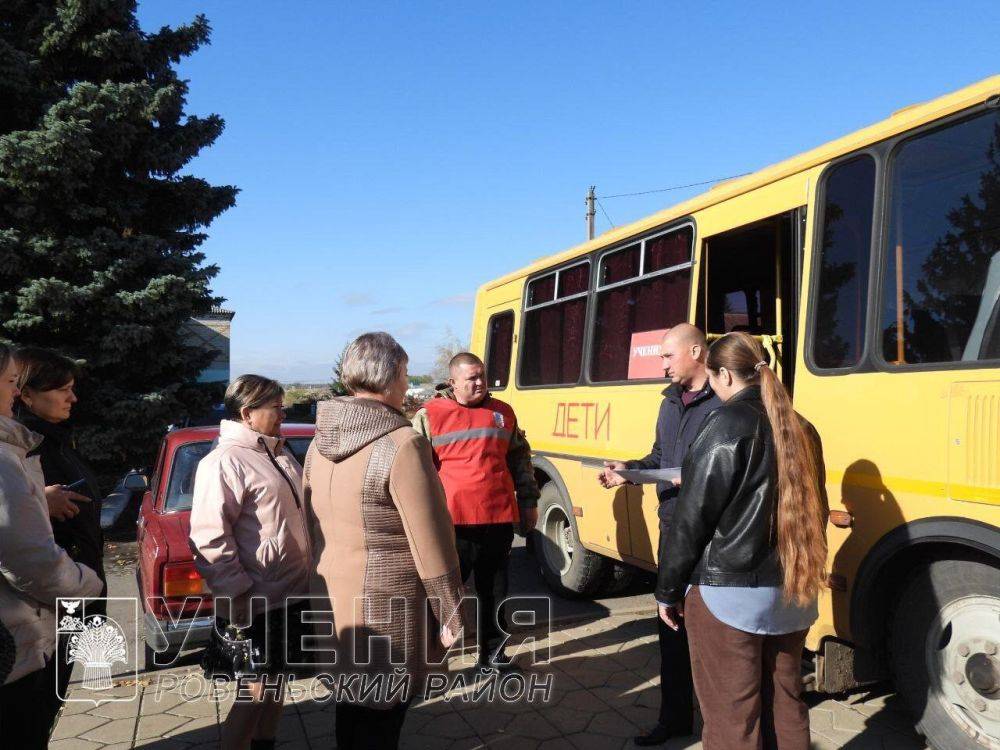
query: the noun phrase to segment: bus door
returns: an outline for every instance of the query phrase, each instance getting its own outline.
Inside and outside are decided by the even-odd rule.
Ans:
[[[759,339],[768,353],[770,363],[791,391],[794,378],[796,318],[801,272],[805,209],[801,207],[703,239],[695,324],[706,332],[710,342],[729,332],[744,331]]]

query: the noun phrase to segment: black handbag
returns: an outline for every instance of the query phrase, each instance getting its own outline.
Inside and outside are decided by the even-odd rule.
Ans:
[[[210,640],[202,656],[201,665],[207,679],[216,679],[220,678],[234,680],[244,676],[256,675],[258,670],[262,665],[262,658],[259,647],[250,636],[250,628],[233,626],[218,618],[212,630]]]

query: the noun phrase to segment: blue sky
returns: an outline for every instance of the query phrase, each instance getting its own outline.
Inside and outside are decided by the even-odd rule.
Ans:
[[[585,239],[584,195],[591,183],[604,195],[681,185],[755,170],[887,116],[898,107],[936,96],[999,72],[996,56],[1000,3],[859,2],[823,3],[612,3],[570,2],[438,3],[227,0],[140,0],[139,19],[146,31],[183,22],[204,11],[213,26],[212,43],[181,64],[181,75],[191,81],[188,112],[222,114],[228,126],[219,141],[191,163],[190,172],[241,188],[237,206],[215,221],[203,250],[222,269],[214,288],[233,310],[232,375],[251,370],[287,381],[324,382],[342,345],[364,330],[389,330],[411,355],[411,371],[426,371],[448,330],[468,340],[475,289],[483,282]],[[697,193],[703,187],[602,202],[615,225],[632,221]],[[598,211],[598,232],[611,227]]]

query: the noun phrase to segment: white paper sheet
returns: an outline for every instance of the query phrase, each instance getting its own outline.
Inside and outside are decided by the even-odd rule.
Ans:
[[[646,484],[660,482],[670,482],[681,477],[681,469],[678,467],[653,470],[620,470],[616,472],[627,480],[635,484]]]

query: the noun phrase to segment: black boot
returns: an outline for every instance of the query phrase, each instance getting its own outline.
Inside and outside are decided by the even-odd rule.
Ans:
[[[661,724],[657,724],[649,733],[637,736],[633,740],[636,746],[655,746],[664,744],[670,738],[690,735],[691,731],[680,731],[674,730]]]
[[[495,651],[487,648],[480,648],[478,663],[480,668],[493,670],[502,673],[517,671],[518,667],[512,660],[504,654],[502,649],[496,650]]]

